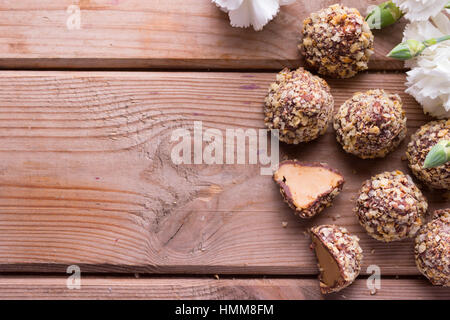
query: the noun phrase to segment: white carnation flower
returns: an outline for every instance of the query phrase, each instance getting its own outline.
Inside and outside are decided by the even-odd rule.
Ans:
[[[427,20],[431,17],[433,17],[443,10],[448,1],[449,0],[392,0],[405,14],[405,18],[411,21],[423,21]]]
[[[409,23],[405,28],[404,33],[403,41],[410,39],[414,39],[420,41],[424,41],[433,38],[438,38],[450,34],[450,22],[447,16],[443,13],[439,13],[439,14],[429,20],[425,21],[421,21]],[[406,67],[412,68],[417,66],[417,62],[420,57],[427,54],[429,55],[440,48],[448,48],[449,44],[447,40],[437,45],[433,45],[428,48],[420,55],[416,58],[409,60],[405,62]]]
[[[249,27],[251,24],[256,31],[260,30],[271,20],[276,16],[279,10],[280,6],[294,3],[297,0],[212,0],[213,2],[229,15],[231,25],[234,27]]]
[[[422,52],[418,57],[407,62],[407,66],[413,68],[407,74],[407,93],[411,94],[423,107],[424,112],[438,118],[450,118],[450,40],[429,47]],[[450,20],[445,14],[440,13],[429,21],[414,22],[407,25],[404,32],[404,40],[411,39],[422,41],[432,38],[435,38],[450,34]]]

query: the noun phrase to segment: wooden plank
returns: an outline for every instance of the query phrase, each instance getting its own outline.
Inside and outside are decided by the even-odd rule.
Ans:
[[[349,287],[337,293],[327,296],[327,299],[342,300],[350,299],[353,300],[450,300],[450,287],[439,287],[433,286],[424,278],[418,278],[416,279],[381,279],[381,288],[378,290],[372,291],[367,288],[367,279],[358,279]]]
[[[1,277],[0,282],[0,299],[129,299],[194,299],[198,300],[217,299],[321,299],[321,295],[318,289],[317,281],[309,280],[259,279],[237,280],[228,279],[218,280],[209,278],[142,278],[138,279],[132,278],[81,278],[81,289],[67,289],[65,277]]]
[[[7,72],[0,72],[0,227],[0,271],[16,272],[20,271],[65,272],[66,265],[79,264],[84,272],[130,272],[216,274],[316,274],[317,270],[306,232],[313,224],[334,223],[346,226],[360,237],[365,254],[363,273],[370,264],[379,264],[383,275],[418,274],[414,263],[411,241],[384,244],[369,238],[358,224],[352,210],[354,197],[364,179],[385,170],[401,169],[407,172],[406,164],[401,160],[407,143],[384,159],[363,161],[344,153],[335,141],[331,127],[325,136],[314,142],[296,147],[281,145],[281,158],[297,158],[307,161],[325,161],[342,172],[347,182],[333,206],[312,220],[304,221],[295,217],[284,202],[270,176],[261,176],[259,165],[175,165],[170,158],[171,150],[175,143],[169,141],[173,130],[182,127],[192,129],[193,121],[202,121],[204,128],[217,128],[223,132],[228,128],[263,128],[262,103],[269,84],[276,75],[272,73],[211,73]],[[355,91],[379,87],[401,94],[406,109],[410,134],[427,120],[413,98],[403,93],[404,74],[362,74],[352,80],[330,82],[337,107]],[[426,192],[431,210],[448,206],[448,199],[441,193]],[[286,228],[281,227],[283,221],[288,223]]]
[[[80,289],[68,289],[66,283],[66,277],[12,276],[0,277],[0,299],[162,299],[176,300],[182,299],[205,300],[209,299],[228,300],[245,300],[249,299],[266,300],[280,299],[284,300],[355,299],[373,300],[394,299],[405,299],[418,300],[422,299],[437,300],[448,300],[450,296],[450,288],[436,287],[431,286],[425,279],[381,279],[381,287],[375,294],[371,294],[367,287],[365,279],[358,279],[349,287],[340,292],[326,296],[320,294],[317,279],[279,279],[275,278],[263,279],[228,279],[188,278],[142,278],[82,277]]]
[[[187,1],[181,0],[162,1],[120,0],[81,0],[43,1],[26,0],[18,1],[0,0],[0,67],[8,69],[15,68],[107,68],[111,69],[128,68],[159,68],[280,69],[285,66],[293,67],[302,64],[297,47],[301,34],[302,21],[309,14],[336,2],[332,0],[311,1],[299,0],[294,4],[283,8],[277,18],[260,32],[233,28],[229,25],[228,16],[208,0]],[[401,40],[404,22],[381,32],[376,32],[375,53],[370,65],[371,69],[403,69],[403,63],[384,57]],[[80,5],[81,30],[69,30],[65,24],[71,14],[66,12],[67,8],[74,3]],[[378,3],[378,0],[342,0],[343,4],[358,8],[364,15],[368,5]]]

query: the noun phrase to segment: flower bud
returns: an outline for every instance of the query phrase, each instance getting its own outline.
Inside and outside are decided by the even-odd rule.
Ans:
[[[423,167],[426,168],[430,168],[439,166],[446,163],[446,162],[450,160],[450,141],[448,140],[443,140],[439,142],[429,151],[429,152],[426,157]]]
[[[426,40],[422,42],[412,39],[410,39],[398,45],[393,49],[391,51],[387,56],[393,58],[400,60],[407,60],[415,57],[419,55],[424,50],[428,47],[439,43],[445,41],[450,40],[450,35],[446,35],[438,38],[433,38]]]
[[[394,47],[388,55],[388,57],[394,58],[400,60],[408,60],[420,54],[426,47],[422,42],[416,40],[410,39]]]
[[[387,1],[377,6],[367,15],[366,20],[368,24],[371,29],[381,29],[393,24],[397,21],[403,16],[403,12],[391,1]]]

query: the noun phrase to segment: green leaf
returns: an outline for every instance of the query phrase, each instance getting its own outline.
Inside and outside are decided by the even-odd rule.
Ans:
[[[429,151],[429,152],[426,157],[423,167],[426,168],[430,168],[439,166],[446,163],[446,162],[450,160],[450,140],[443,140],[439,142]]]

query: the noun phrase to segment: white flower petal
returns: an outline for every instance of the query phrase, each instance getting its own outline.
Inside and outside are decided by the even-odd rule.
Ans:
[[[238,9],[242,4],[244,0],[211,0],[217,5],[222,8],[228,10],[226,11],[234,10]]]
[[[247,0],[252,2],[253,15],[252,18],[252,24],[255,30],[260,30],[271,20],[276,16],[279,10],[279,0],[267,0],[263,1]]]
[[[250,26],[251,25],[252,13],[250,3],[248,0],[244,0],[243,3],[238,9],[230,11],[229,14],[230,22],[233,27],[243,27],[245,28]]]
[[[444,13],[440,13],[432,18],[431,19],[432,21],[444,36],[450,34],[450,21],[448,17]]]
[[[444,13],[440,13],[432,18],[432,22],[430,21],[418,21],[409,23],[405,28],[404,33],[403,41],[410,39],[415,39],[420,41],[424,41],[433,38],[441,37],[445,35],[450,34],[450,20]],[[417,65],[418,58],[413,59],[405,61],[405,67],[411,68]],[[424,54],[435,49],[442,44],[437,45],[439,46],[433,46],[425,50]]]
[[[289,5],[295,2],[297,0],[280,0],[279,3],[280,6],[287,5]]]
[[[444,41],[431,51],[429,47],[424,54],[417,59],[417,66],[407,72],[407,82],[406,84],[408,88],[406,92],[412,95],[423,107],[424,112],[438,118],[450,118],[450,43]]]
[[[229,15],[231,25],[235,27],[249,27],[251,24],[255,30],[260,30],[271,20],[275,17],[278,12],[281,5],[286,5],[294,3],[297,0],[214,0],[212,1],[226,11]]]
[[[406,92],[410,94],[422,105],[424,112],[438,118],[450,118],[450,41],[445,41],[435,45],[431,46],[423,51],[417,58],[407,61],[406,65],[413,68],[407,74],[407,88]],[[428,21],[412,22],[406,26],[404,33],[404,40],[410,39],[425,40],[435,37],[440,37],[450,33],[450,20],[444,13],[440,13]]]
[[[433,17],[443,10],[448,1],[449,0],[392,0],[405,14],[405,18],[411,21],[423,21],[427,20],[431,17]]]

